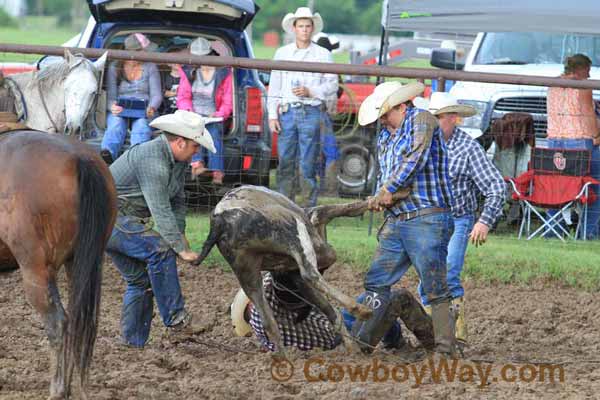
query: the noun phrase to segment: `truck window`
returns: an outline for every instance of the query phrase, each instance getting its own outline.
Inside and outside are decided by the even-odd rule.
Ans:
[[[582,53],[590,57],[594,66],[600,65],[600,36],[590,35],[557,34],[543,33],[502,32],[496,33],[486,33],[474,60],[473,64],[495,65],[504,64],[562,64],[565,58],[576,53]]]

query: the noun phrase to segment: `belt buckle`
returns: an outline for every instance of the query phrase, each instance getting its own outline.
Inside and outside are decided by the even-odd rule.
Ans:
[[[289,103],[284,103],[286,104],[281,105],[281,110],[280,108],[281,114],[286,113],[289,109],[290,106]]]

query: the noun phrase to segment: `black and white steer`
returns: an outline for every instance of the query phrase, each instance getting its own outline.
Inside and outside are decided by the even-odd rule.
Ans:
[[[329,304],[324,295],[329,295],[359,319],[370,318],[371,310],[327,283],[319,272],[331,266],[336,260],[336,252],[326,241],[326,224],[336,217],[361,215],[367,208],[367,201],[338,205],[321,206],[308,209],[302,209],[283,195],[265,188],[256,186],[242,186],[227,193],[217,205],[211,215],[210,231],[196,265],[201,263],[215,244],[232,268],[241,286],[261,315],[268,337],[276,346],[278,352],[283,353],[281,336],[271,309],[263,295],[261,271],[270,271],[275,276],[285,274],[286,279],[292,280],[304,298],[321,310],[342,336],[347,348],[358,349],[348,338],[340,312]]]

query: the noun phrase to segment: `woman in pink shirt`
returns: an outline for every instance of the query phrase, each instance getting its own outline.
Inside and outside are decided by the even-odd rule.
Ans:
[[[184,68],[179,68],[180,80],[177,92],[177,108],[195,112],[205,117],[220,117],[222,121],[207,124],[206,128],[211,134],[217,152],[213,154],[205,151],[201,154],[196,154],[192,160],[192,175],[200,175],[207,170],[204,159],[208,158],[208,168],[212,173],[214,184],[223,184],[224,175],[223,138],[224,123],[232,114],[233,105],[232,84],[232,73],[230,68],[217,68],[209,66],[201,66],[201,67],[189,70]],[[191,54],[202,56],[207,55],[219,55],[211,47],[209,41],[203,38],[197,38],[191,43],[190,50]]]
[[[576,149],[585,149],[590,150],[592,155],[591,164],[591,176],[600,180],[600,128],[595,111],[595,106],[591,89],[584,89],[553,87],[548,89],[547,96],[547,116],[548,120],[547,135],[549,148]],[[584,80],[589,78],[592,61],[585,54],[576,54],[566,59],[564,73],[561,77],[568,79]],[[599,235],[600,207],[600,200],[588,205],[588,214],[586,228],[587,239],[596,239]],[[594,184],[592,188],[596,194],[600,194],[599,186]]]

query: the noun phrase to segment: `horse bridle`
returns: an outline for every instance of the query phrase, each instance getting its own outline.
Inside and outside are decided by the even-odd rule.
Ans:
[[[54,128],[56,133],[60,133],[56,124],[52,118],[52,117],[49,111],[42,91],[40,86],[39,84],[35,86],[37,86],[37,90],[44,109],[49,120]]]

